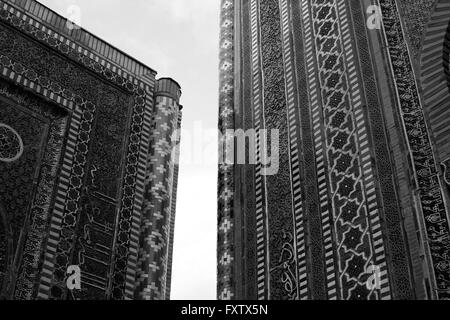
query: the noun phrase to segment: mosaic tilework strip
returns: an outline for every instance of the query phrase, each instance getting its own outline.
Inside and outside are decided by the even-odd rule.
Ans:
[[[310,103],[308,93],[308,76],[306,72],[306,42],[304,32],[307,27],[303,25],[302,17],[303,11],[301,2],[293,1],[289,1],[290,15],[290,25],[292,36],[292,49],[294,54],[295,60],[294,74],[295,78],[294,94],[294,101],[298,113],[299,141],[300,175],[303,195],[302,200],[303,211],[305,216],[304,230],[305,229],[306,268],[302,266],[302,257],[299,258],[299,277],[306,272],[308,288],[304,288],[302,282],[300,284],[300,299],[324,299],[326,295],[325,292],[325,279],[324,275],[325,267],[325,262],[322,257],[324,248],[322,239],[320,209],[319,204],[313,135],[310,108]],[[308,292],[308,296],[304,297],[306,292]]]
[[[374,253],[374,264],[380,269],[380,299],[391,299],[390,289],[382,229],[378,205],[379,200],[375,188],[373,168],[373,160],[371,156],[368,132],[368,126],[363,109],[363,99],[364,89],[359,76],[360,72],[358,63],[359,59],[357,48],[353,46],[354,40],[351,34],[350,21],[351,17],[347,13],[348,4],[344,1],[340,0],[336,3],[339,10],[339,21],[343,36],[343,44],[345,53],[346,67],[348,71],[348,80],[350,84],[350,95],[356,127],[356,135],[360,150],[360,165],[362,169],[363,185],[368,213],[368,220]]]
[[[335,278],[336,263],[333,254],[333,240],[331,235],[330,210],[331,205],[328,199],[328,193],[326,179],[326,168],[325,151],[322,144],[323,134],[321,126],[320,97],[321,93],[318,86],[318,81],[316,70],[316,45],[314,40],[312,20],[312,14],[309,1],[302,1],[302,9],[305,40],[305,57],[309,97],[309,99],[314,136],[316,163],[317,178],[320,203],[321,221],[323,237],[323,244],[325,251],[325,262],[327,283],[328,299],[332,300],[337,298],[337,286]]]
[[[298,279],[296,299],[304,300],[308,298],[309,291],[308,286],[306,253],[305,232],[303,208],[303,204],[300,172],[301,168],[299,154],[299,139],[298,141],[300,127],[297,112],[295,96],[294,68],[293,64],[292,35],[290,26],[291,17],[289,12],[290,8],[287,0],[281,0],[281,15],[283,38],[283,56],[285,72],[288,126],[289,128],[289,154],[291,170],[291,183],[293,203],[293,208],[292,208],[294,219],[293,223],[295,227],[295,240],[297,267],[296,271]]]
[[[439,0],[399,0],[397,1],[399,8],[400,6],[404,25],[407,31],[407,38],[409,42],[412,56],[417,64],[419,62],[424,33],[425,33],[427,25],[434,7]],[[445,0],[441,1],[445,3]]]
[[[234,167],[229,161],[219,164],[218,213],[218,286],[217,291],[218,299],[223,300],[230,300],[235,297],[234,278],[234,254],[233,246],[234,214],[233,210],[234,188]],[[232,153],[228,152],[225,131],[234,129],[234,31],[234,0],[222,0],[221,5],[221,17],[220,21],[221,25],[220,38],[220,65],[219,74],[220,80],[219,105],[219,129],[226,141],[221,141],[221,145],[225,148],[219,150],[219,159],[227,159]]]
[[[374,249],[370,235],[375,231],[374,236],[381,235],[380,227],[375,224],[369,233],[371,222],[378,221],[376,207],[368,202],[376,200],[371,173],[361,171],[369,160],[367,136],[361,110],[361,93],[354,63],[354,50],[351,45],[346,5],[343,1],[331,1],[324,3],[314,2],[309,10],[307,2],[303,2],[307,66],[310,65],[310,96],[320,93],[321,97],[311,99],[312,115],[315,128],[318,181],[322,204],[322,224],[325,241],[325,258],[327,265],[327,282],[329,299],[344,299],[373,298],[378,297],[378,292],[365,292],[366,268],[373,264]],[[320,75],[319,81],[321,92],[317,93],[313,79],[315,71]],[[316,52],[311,51],[313,38],[316,46]],[[384,287],[387,282],[386,270],[384,272]],[[335,269],[339,270],[339,277],[335,277]],[[379,249],[381,261],[384,255]],[[367,214],[374,219],[369,222]],[[311,34],[307,24],[311,24]],[[329,212],[330,204],[334,209]],[[378,238],[377,244],[383,244]],[[330,230],[332,220],[334,227]],[[324,106],[321,111],[320,104]]]
[[[254,127],[256,131],[256,145],[255,156],[256,160],[255,173],[256,214],[257,267],[257,293],[258,299],[262,300],[267,299],[268,295],[267,288],[268,288],[267,281],[267,234],[266,213],[265,196],[266,192],[265,183],[265,178],[262,174],[261,153],[261,144],[263,137],[260,136],[260,130],[264,128],[263,119],[263,103],[262,99],[263,91],[261,80],[260,40],[259,5],[258,1],[252,0],[250,8],[251,31],[252,53],[252,83],[253,87],[252,94],[252,105],[254,121]]]

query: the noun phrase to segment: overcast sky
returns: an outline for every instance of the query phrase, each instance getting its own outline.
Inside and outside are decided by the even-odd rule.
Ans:
[[[183,93],[181,102],[184,106],[182,126],[184,130],[182,134],[181,165],[178,186],[178,196],[172,283],[172,299],[216,299],[216,219],[217,143],[216,137],[218,101],[218,68],[219,0],[40,0],[42,3],[66,17],[72,15],[71,6],[76,5],[81,9],[81,26],[159,72],[157,77],[171,77],[180,83]]]

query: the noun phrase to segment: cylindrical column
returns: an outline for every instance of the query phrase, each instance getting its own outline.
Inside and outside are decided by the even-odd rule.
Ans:
[[[167,287],[170,283],[167,278],[170,267],[171,259],[170,255],[173,238],[172,234],[174,213],[172,204],[176,182],[175,178],[175,170],[178,154],[178,143],[179,136],[177,132],[180,124],[181,108],[179,101],[181,94],[180,86],[173,80],[166,77],[157,81],[154,98],[154,111],[150,150],[147,167],[148,173],[146,180],[145,195],[140,244],[139,263],[137,278],[137,285],[136,298],[147,300],[162,300],[168,298]]]

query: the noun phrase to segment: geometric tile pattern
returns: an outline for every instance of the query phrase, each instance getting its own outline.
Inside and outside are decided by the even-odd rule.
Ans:
[[[287,9],[285,4],[282,9],[278,0],[264,0],[259,2],[259,30],[262,30],[260,38],[260,55],[262,80],[263,128],[271,132],[275,129],[278,134],[278,138],[261,137],[267,144],[273,146],[277,142],[277,147],[272,156],[276,156],[279,164],[277,172],[271,175],[264,176],[265,183],[266,227],[268,253],[267,251],[268,284],[266,288],[266,299],[298,299],[299,289],[298,256],[296,230],[298,211],[294,213],[291,153],[293,140],[289,139],[293,136],[289,132],[289,124],[291,120],[288,103],[289,93],[292,88],[289,83],[293,79],[285,77],[289,74],[289,65],[284,64],[283,58],[290,62],[288,51],[284,50],[283,42],[284,38],[283,25],[279,22],[288,17],[282,17],[282,12]],[[261,145],[261,150],[263,154],[267,152]],[[279,141],[271,141],[275,138]]]
[[[346,5],[341,1],[313,1],[310,6],[311,20],[306,17],[304,23],[311,23],[315,49],[315,58],[316,68],[312,69],[318,76],[319,85],[318,102],[324,108],[320,112],[312,99],[313,108],[317,111],[314,125],[317,138],[322,136],[324,143],[318,146],[322,156],[317,159],[319,176],[325,177],[324,181],[319,183],[320,192],[324,191],[331,195],[323,205],[329,203],[331,210],[322,211],[322,226],[325,239],[328,299],[376,299],[380,293],[367,290],[366,285],[369,275],[367,271],[372,265],[376,265],[384,271],[382,282],[385,298],[389,297],[389,287],[386,288],[387,276],[379,219],[376,208],[371,211],[372,206],[368,199],[375,199],[375,190],[372,182],[374,176],[368,171],[364,177],[363,168],[371,167],[367,140],[366,125],[362,116],[360,92],[349,35],[348,17],[346,15]],[[379,249],[379,259],[374,258],[375,246]],[[336,278],[333,274],[338,271]]]
[[[219,151],[219,161],[221,161],[219,168],[218,205],[218,226],[224,226],[218,230],[218,268],[217,291],[218,299],[225,300],[231,300],[235,294],[233,290],[233,262],[234,258],[233,243],[233,234],[234,224],[233,213],[234,185],[233,181],[234,177],[234,166],[224,161],[229,156],[227,148],[227,138],[225,134],[227,130],[234,129],[234,34],[234,0],[221,0],[220,34],[220,48],[219,75],[220,79],[219,90],[219,130],[222,134],[224,140],[219,144],[224,148]]]
[[[254,121],[254,128],[256,131],[256,144],[255,157],[256,161],[255,172],[256,216],[256,242],[257,284],[257,296],[259,300],[263,300],[267,298],[267,275],[268,261],[266,261],[268,249],[266,216],[265,185],[266,181],[262,175],[261,154],[261,142],[260,131],[264,126],[262,95],[261,72],[260,41],[259,26],[260,22],[258,13],[259,9],[258,1],[252,0],[250,9],[251,31],[252,72],[252,96],[253,100],[252,105]]]

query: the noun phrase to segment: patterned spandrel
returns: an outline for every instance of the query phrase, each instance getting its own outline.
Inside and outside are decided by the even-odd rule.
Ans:
[[[398,3],[401,13],[403,22],[406,27],[405,31],[409,42],[412,54],[414,59],[418,59],[420,54],[424,34],[426,30],[428,22],[436,4],[440,0],[399,0]]]
[[[18,133],[11,127],[3,123],[0,123],[0,161],[5,162],[13,162],[19,159],[23,153],[23,148],[24,148],[22,139]]]

